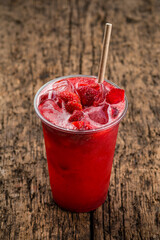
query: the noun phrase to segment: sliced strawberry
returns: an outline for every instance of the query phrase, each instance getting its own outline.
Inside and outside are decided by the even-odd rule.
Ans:
[[[68,121],[70,122],[79,121],[80,121],[83,116],[83,112],[79,110],[75,110],[71,116],[70,117]]]
[[[79,99],[78,95],[72,92],[70,92],[66,90],[64,91],[59,93],[59,97],[65,102],[68,103],[66,102],[72,101],[76,101],[80,103],[80,99]]]
[[[78,129],[81,130],[89,130],[93,129],[91,125],[87,122],[87,123],[83,121],[76,121],[71,123]]]
[[[113,88],[113,90],[112,88],[106,96],[106,101],[111,104],[116,104],[124,100],[124,93],[125,91],[121,89],[115,88]]]
[[[71,123],[77,128],[78,130],[79,128],[79,130],[84,128],[84,123],[85,125],[84,121],[76,121]]]
[[[88,86],[94,89],[99,90],[100,88],[100,84],[95,82],[96,83],[90,84],[92,85]]]
[[[81,100],[82,105],[85,106],[89,106],[93,105],[93,103],[97,98],[98,100],[99,91],[98,91],[93,88],[91,88],[87,86],[82,86],[78,88],[77,91],[79,93]]]
[[[118,109],[114,107],[111,107],[111,114],[113,118],[117,117],[119,113]]]
[[[65,107],[66,109],[69,113],[73,113],[74,110],[82,110],[82,105],[76,101],[68,101],[70,102],[66,103]]]

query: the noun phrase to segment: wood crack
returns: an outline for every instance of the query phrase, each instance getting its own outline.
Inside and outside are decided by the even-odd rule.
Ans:
[[[110,195],[110,191],[108,191],[108,208],[109,222],[109,232],[110,240],[111,240],[111,207],[110,200],[111,202]]]
[[[125,240],[126,239],[125,226],[125,217],[124,208],[123,195],[123,184],[121,184],[121,203],[122,217],[122,223],[123,229],[122,227],[123,239]]]
[[[69,27],[69,31],[68,36],[69,40],[68,49],[68,62],[70,62],[70,57],[72,42],[72,13],[73,15],[72,11],[73,13],[72,5],[72,1],[69,0],[68,3],[70,8],[69,17],[69,24],[68,22]]]
[[[90,240],[94,240],[94,215],[92,210],[90,213]]]

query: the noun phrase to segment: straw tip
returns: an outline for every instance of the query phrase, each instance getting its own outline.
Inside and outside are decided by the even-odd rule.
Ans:
[[[110,23],[106,23],[106,27],[108,24],[108,26],[112,26],[112,24]]]

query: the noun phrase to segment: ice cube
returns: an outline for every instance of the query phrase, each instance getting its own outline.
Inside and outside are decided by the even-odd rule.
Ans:
[[[88,115],[89,118],[93,121],[100,124],[106,124],[108,121],[108,105],[106,104],[101,106],[95,107],[90,107],[90,109],[86,109],[85,111]]]
[[[67,80],[61,80],[53,84],[52,89],[56,91],[58,93],[62,92],[66,90],[70,92],[74,92],[75,91],[74,88],[73,84]]]

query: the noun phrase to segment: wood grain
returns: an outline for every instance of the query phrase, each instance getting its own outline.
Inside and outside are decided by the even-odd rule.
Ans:
[[[160,236],[159,227],[160,217],[159,208],[160,202],[159,187],[160,173],[159,169],[160,149],[160,107],[159,103],[160,83],[159,67],[160,51],[159,47],[160,41],[160,4],[158,0],[125,0],[121,1],[103,0],[65,0],[54,1],[48,0],[44,1],[40,0],[8,0],[4,1],[0,0],[0,101],[1,105],[0,110],[0,239],[23,239],[36,240],[41,239],[66,240],[73,239],[116,240],[143,239],[158,240]],[[48,172],[41,125],[33,109],[33,101],[36,91],[49,80],[59,76],[79,73],[97,75],[102,43],[104,26],[105,22],[111,22],[113,25],[107,71],[108,78],[126,90],[129,106],[127,115],[120,125],[109,191],[105,204],[92,213],[77,214],[63,211],[53,202],[49,182]]]

